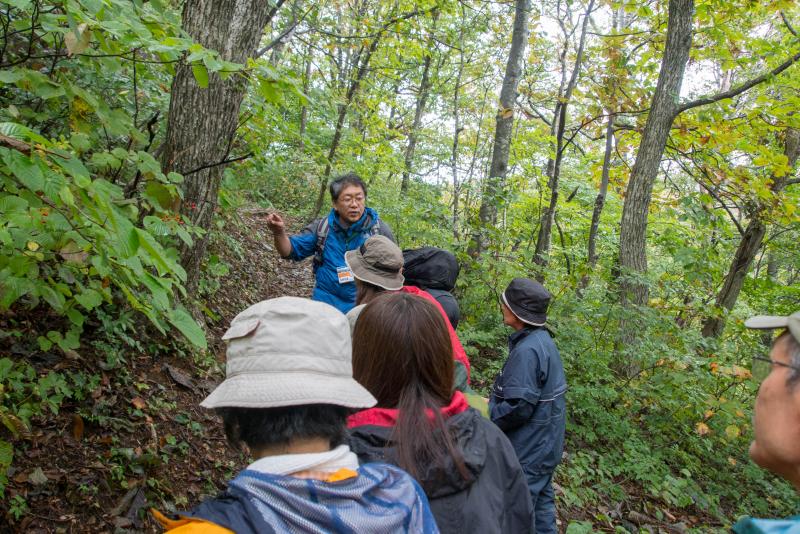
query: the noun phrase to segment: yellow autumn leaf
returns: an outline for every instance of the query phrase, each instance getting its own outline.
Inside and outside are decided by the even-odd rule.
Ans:
[[[716,413],[712,410],[706,410],[704,414],[704,419],[710,419]]]
[[[733,466],[737,465],[737,461],[733,458],[732,457],[728,457],[727,460],[730,465]]]
[[[39,244],[33,241],[28,241],[26,247],[27,245],[28,250],[29,250],[34,252],[38,250],[40,246]]]
[[[701,436],[704,436],[710,433],[710,428],[706,424],[702,422],[698,422],[696,425],[695,429],[697,434]]]
[[[725,432],[727,436],[731,439],[736,439],[734,438],[740,437],[739,436],[741,432],[738,426],[732,425],[730,425],[726,427]]]

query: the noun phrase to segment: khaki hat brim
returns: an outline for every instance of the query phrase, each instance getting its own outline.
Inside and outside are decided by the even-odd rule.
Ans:
[[[762,315],[752,317],[746,320],[744,324],[745,327],[751,329],[775,329],[788,327],[789,321],[789,317],[783,316],[768,316]]]
[[[271,373],[241,374],[226,379],[200,403],[202,407],[209,408],[233,407],[252,408],[267,408],[314,404],[329,404],[352,408],[370,408],[378,402],[365,388],[352,378],[326,376],[312,373],[293,372],[291,373]]]
[[[394,274],[376,270],[365,262],[359,251],[355,250],[345,252],[345,262],[352,272],[355,278],[382,288],[386,290],[395,291],[402,289],[405,279],[401,272]]]
[[[745,327],[752,329],[769,330],[774,329],[787,328],[792,337],[800,344],[800,312],[796,312],[788,316],[757,316],[750,318],[745,321]]]

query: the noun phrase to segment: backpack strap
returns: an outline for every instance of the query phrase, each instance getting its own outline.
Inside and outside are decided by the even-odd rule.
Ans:
[[[380,235],[381,233],[381,221],[379,218],[376,223],[371,226],[369,233],[370,236]]]
[[[317,237],[313,262],[313,270],[314,272],[323,264],[323,253],[329,231],[329,222],[328,217],[323,217],[318,222],[316,230],[316,239]],[[380,234],[381,230],[381,222],[379,218],[376,224],[372,225],[367,233],[371,236]],[[368,219],[367,224],[371,221]]]
[[[322,217],[317,225],[316,232],[316,243],[313,261],[313,271],[316,272],[323,262],[323,253],[329,231],[329,224],[328,217]]]

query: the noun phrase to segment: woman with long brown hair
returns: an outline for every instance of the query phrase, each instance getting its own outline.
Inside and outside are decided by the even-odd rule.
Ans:
[[[376,297],[363,309],[356,324],[353,339],[353,375],[378,401],[376,407],[356,413],[349,418],[350,446],[362,462],[384,461],[397,465],[415,477],[425,490],[438,525],[442,533],[526,533],[532,531],[532,509],[525,477],[508,439],[499,429],[468,405],[462,393],[453,389],[453,362],[450,338],[441,313],[435,306],[420,297],[404,293],[387,293]]]

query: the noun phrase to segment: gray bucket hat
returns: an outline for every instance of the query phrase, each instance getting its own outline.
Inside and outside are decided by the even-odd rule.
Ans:
[[[342,313],[328,304],[295,297],[281,297],[260,302],[246,309],[236,316],[222,338],[228,342],[225,380],[200,403],[205,408],[232,407],[265,408],[312,404],[330,404],[353,408],[367,408],[376,405],[376,399],[352,377],[351,344],[348,321]]]
[[[511,311],[515,316],[523,322],[533,326],[544,326],[547,319],[547,311],[551,298],[551,294],[537,281],[525,278],[515,278],[510,283],[502,295],[502,301]]]
[[[402,271],[404,261],[401,249],[387,237],[380,235],[376,235],[367,239],[363,245],[357,250],[352,250],[345,253],[345,262],[353,273],[354,277],[387,290],[400,290],[403,286],[405,280]]]
[[[752,329],[768,330],[786,328],[797,342],[800,343],[800,311],[787,316],[755,316],[748,319],[744,322],[745,327]]]

